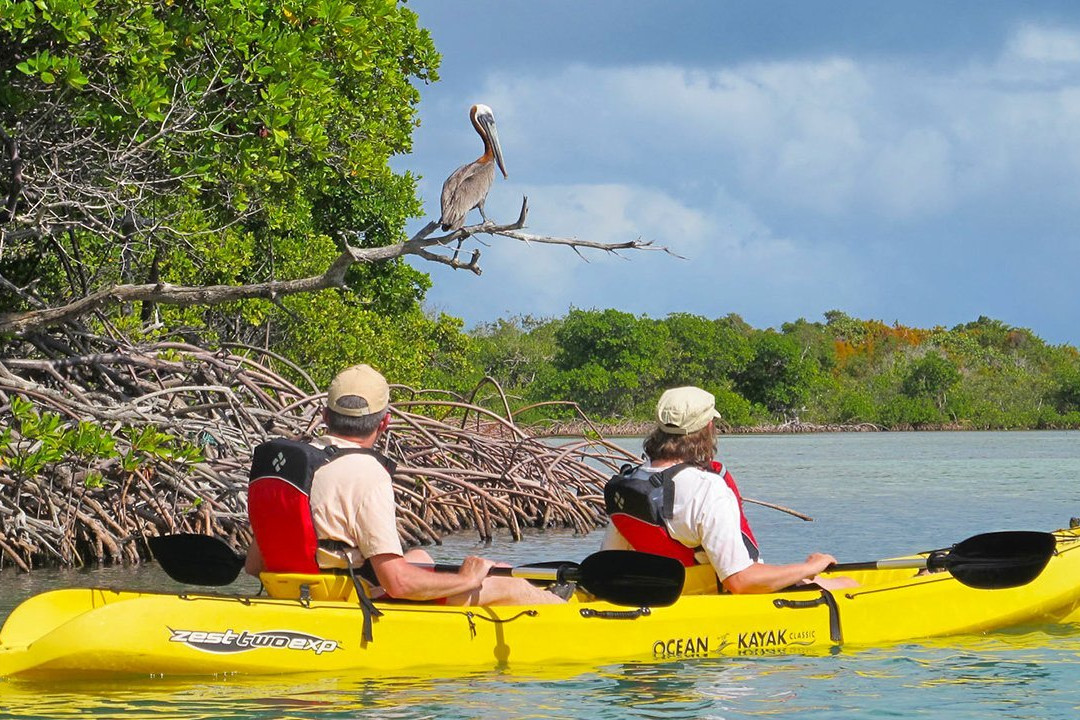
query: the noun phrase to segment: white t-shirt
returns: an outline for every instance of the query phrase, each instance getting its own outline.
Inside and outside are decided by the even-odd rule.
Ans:
[[[741,516],[737,498],[720,476],[694,467],[686,467],[673,477],[674,489],[673,517],[665,522],[668,531],[673,539],[691,548],[702,547],[697,553],[697,561],[710,564],[715,570],[720,581],[753,565],[741,533]],[[611,523],[608,528],[603,544],[603,549],[631,549],[629,544]],[[663,469],[644,466],[645,471],[658,472]]]

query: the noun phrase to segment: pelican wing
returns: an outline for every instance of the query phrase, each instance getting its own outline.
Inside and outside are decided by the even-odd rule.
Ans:
[[[477,206],[482,207],[494,179],[495,170],[493,162],[477,160],[460,167],[445,181],[442,189],[441,202],[442,215],[440,221],[443,230],[455,230],[463,227],[466,214]]]

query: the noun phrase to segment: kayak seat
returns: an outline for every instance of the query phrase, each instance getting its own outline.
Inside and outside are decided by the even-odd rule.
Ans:
[[[681,595],[696,595],[717,594],[720,589],[719,580],[713,567],[708,564],[701,564],[685,568],[685,579]]]
[[[348,574],[318,573],[282,573],[262,572],[259,577],[268,595],[273,598],[292,599],[308,598],[312,600],[329,601],[356,601],[354,586]]]

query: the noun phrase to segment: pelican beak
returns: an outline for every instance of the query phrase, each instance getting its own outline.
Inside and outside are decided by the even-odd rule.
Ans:
[[[484,114],[477,118],[483,125],[485,131],[490,142],[496,162],[505,179],[508,175],[505,166],[502,151],[494,118],[492,115]]]

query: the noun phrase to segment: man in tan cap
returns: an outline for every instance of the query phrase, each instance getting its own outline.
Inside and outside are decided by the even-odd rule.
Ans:
[[[466,557],[456,573],[436,573],[413,563],[432,564],[432,558],[423,549],[404,551],[397,531],[396,510],[392,481],[393,463],[373,449],[389,422],[389,387],[383,375],[363,363],[345,369],[334,378],[328,390],[324,419],[328,432],[310,443],[317,448],[333,448],[330,461],[318,467],[312,476],[309,499],[314,530],[318,538],[317,561],[319,568],[359,568],[359,574],[376,586],[375,598],[443,602],[454,605],[563,603],[562,599],[519,578],[487,576],[495,562],[475,556]],[[253,545],[247,564],[248,573],[256,574],[264,567],[258,546]]]
[[[767,593],[811,579],[825,586],[840,587],[852,584],[846,579],[823,579],[815,577],[836,561],[830,554],[812,553],[804,562],[786,565],[771,565],[760,562],[755,539],[742,512],[741,501],[733,479],[723,465],[713,460],[716,450],[714,421],[720,417],[712,394],[698,387],[678,387],[663,392],[656,409],[657,426],[643,443],[647,464],[626,468],[609,482],[604,494],[612,520],[603,543],[604,549],[631,549],[675,557],[689,567],[700,565],[711,567],[711,581],[700,585],[715,592],[718,581],[724,590],[734,593]],[[701,572],[688,573],[688,586],[692,577],[701,576]]]

